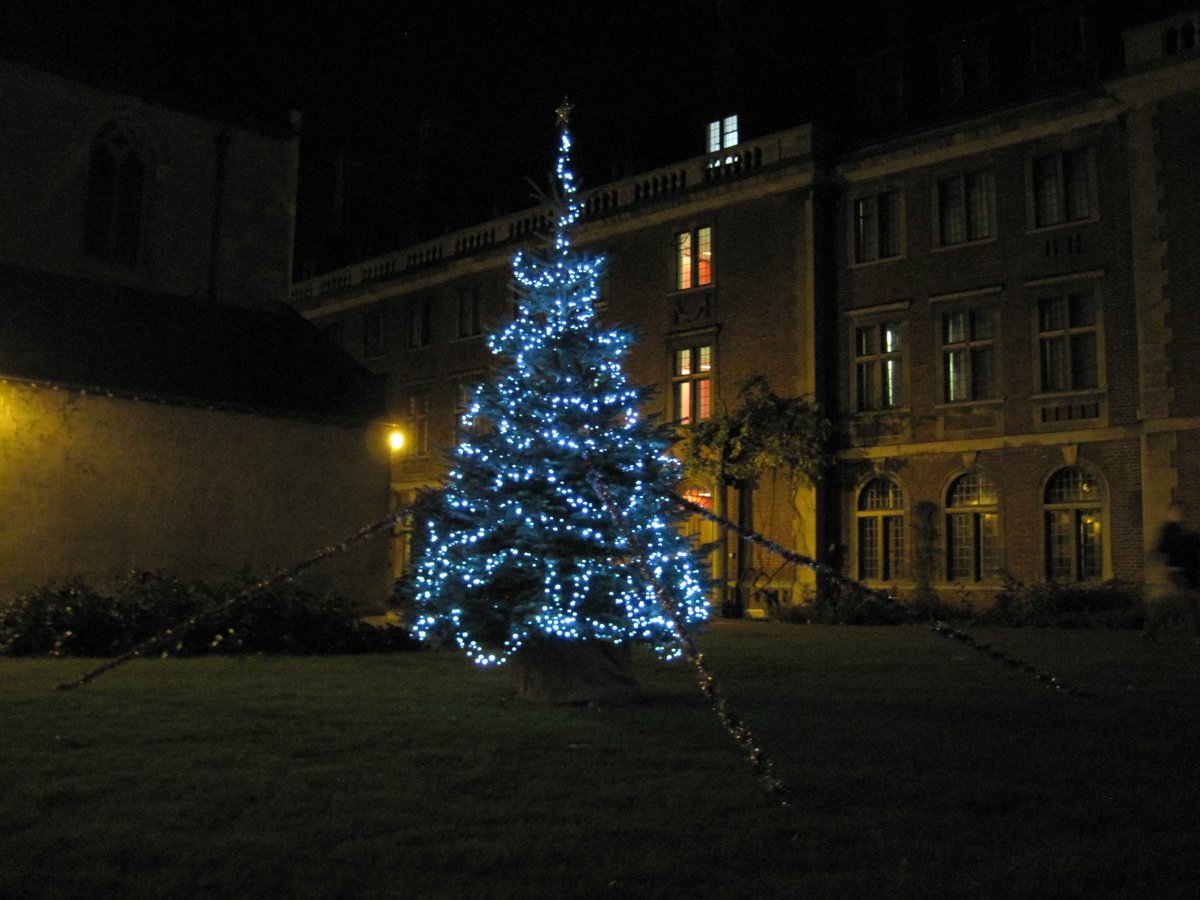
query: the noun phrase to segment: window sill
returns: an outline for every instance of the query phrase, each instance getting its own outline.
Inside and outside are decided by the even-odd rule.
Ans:
[[[132,265],[115,262],[110,262],[100,258],[81,253],[79,257],[79,269],[90,276],[102,277],[108,280],[130,286],[146,288],[152,285],[147,265],[143,262]]]
[[[1084,389],[1042,393],[1031,395],[1030,400],[1037,404],[1074,402],[1093,400],[1103,400],[1107,394],[1107,389],[1102,387]]]
[[[984,398],[982,399],[977,399],[957,401],[952,401],[935,404],[934,409],[939,412],[944,411],[960,411],[978,407],[985,408],[992,408],[1001,406],[1004,402],[1004,398]]]
[[[1103,388],[1083,391],[1034,395],[1031,399],[1033,406],[1032,414],[1035,429],[1052,431],[1067,428],[1090,428],[1103,427],[1108,424],[1107,393]]]
[[[906,258],[906,254],[902,253],[898,255],[871,260],[853,261],[849,263],[848,268],[852,270],[861,269],[902,261]]]
[[[968,240],[965,240],[950,244],[935,243],[930,251],[933,253],[943,253],[970,247],[982,246],[995,243],[998,239],[997,235],[993,234],[986,237]]]
[[[1028,225],[1025,232],[1026,236],[1039,236],[1047,233],[1070,228],[1090,225],[1099,222],[1099,215],[1081,219],[1066,221],[1048,225]]]
[[[862,584],[874,591],[884,591],[889,593],[895,593],[901,591],[912,590],[915,586],[915,582],[910,579],[894,579],[886,581],[860,578],[856,579]]]

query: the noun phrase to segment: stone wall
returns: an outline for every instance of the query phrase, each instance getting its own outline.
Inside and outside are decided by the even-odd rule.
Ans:
[[[80,576],[90,583],[103,584],[132,569],[160,570],[185,578],[218,580],[246,571],[263,576],[312,556],[388,514],[388,451],[382,429],[169,405],[0,380],[0,596],[10,596],[51,580]],[[387,531],[311,569],[303,579],[320,590],[336,590],[370,613],[383,610],[390,592],[389,535]]]
[[[0,206],[0,264],[85,279],[129,284],[149,290],[271,308],[288,301],[300,138],[295,134],[254,128],[190,114],[153,100],[96,87],[0,60],[0,195],[6,199]],[[135,266],[108,265],[82,252],[91,147],[106,128],[119,127],[145,167],[139,259]]]

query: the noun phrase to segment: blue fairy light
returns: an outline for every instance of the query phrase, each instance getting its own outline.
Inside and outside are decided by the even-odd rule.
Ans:
[[[679,655],[676,627],[660,601],[658,583],[667,587],[670,603],[688,624],[707,619],[708,605],[696,552],[677,528],[680,513],[663,498],[682,475],[678,465],[639,412],[643,392],[627,383],[621,364],[633,340],[628,333],[599,327],[594,310],[605,259],[582,255],[571,249],[571,232],[581,213],[570,163],[571,137],[562,120],[556,171],[563,201],[555,221],[553,242],[546,256],[519,252],[513,257],[513,278],[519,290],[518,317],[488,337],[488,346],[499,362],[495,375],[477,388],[462,419],[464,427],[485,424],[455,448],[440,511],[431,521],[415,571],[415,634],[422,640],[451,642],[480,665],[499,665],[534,636],[646,643],[668,659]],[[620,528],[589,483],[592,476],[601,479],[633,532]],[[629,559],[631,542],[645,551],[644,570]]]

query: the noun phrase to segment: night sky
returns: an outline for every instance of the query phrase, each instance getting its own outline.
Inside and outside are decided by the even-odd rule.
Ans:
[[[531,205],[532,186],[546,186],[555,148],[553,110],[565,94],[573,101],[578,171],[584,188],[700,153],[706,121],[735,111],[741,117],[743,138],[803,123],[827,100],[831,73],[887,36],[889,19],[905,15],[937,21],[974,12],[976,4],[945,0],[807,0],[794,5],[797,15],[781,18],[759,0],[613,0],[608,2],[449,0],[379,4],[204,2],[191,6],[160,0],[7,0],[0,4],[0,53],[17,47],[23,52],[208,110],[283,124],[290,108],[303,112],[298,261],[324,269]],[[351,222],[330,222],[328,212],[333,173],[340,159]]]
[[[445,210],[424,209],[427,230],[443,230],[530,204],[529,178],[544,186],[554,155],[554,109],[565,94],[572,97],[582,183],[599,183],[701,151],[705,121],[736,110],[746,119],[751,110],[733,98],[755,84],[766,86],[760,108],[783,124],[799,122],[800,113],[783,110],[777,85],[805,66],[814,43],[811,29],[762,19],[762,7],[738,0],[612,0],[608,3],[463,0],[362,5],[233,3],[99,2],[80,0],[8,0],[0,6],[0,50],[16,45],[53,61],[212,109],[283,122],[290,107],[303,111],[306,166],[324,165],[339,150],[347,152],[363,179],[368,169],[403,170],[422,164],[443,187]]]

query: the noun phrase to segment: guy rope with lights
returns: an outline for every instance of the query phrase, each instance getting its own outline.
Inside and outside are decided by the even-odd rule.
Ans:
[[[332,557],[345,552],[357,544],[393,527],[415,511],[415,505],[411,505],[367,526],[288,568],[261,580],[205,609],[199,611],[187,619],[156,634],[103,664],[70,681],[59,683],[56,687],[61,690],[83,686],[97,677],[130,661],[157,653],[165,655],[172,640],[177,639],[195,627],[202,618],[230,607],[240,601],[267,591],[276,586],[291,581],[308,569]]]
[[[551,249],[545,258],[514,257],[514,277],[523,290],[518,318],[492,336],[488,344],[506,364],[476,391],[464,425],[483,422],[487,426],[467,434],[454,450],[454,464],[430,516],[425,551],[416,564],[414,633],[423,640],[448,639],[480,665],[501,664],[533,642],[647,643],[667,659],[683,655],[697,671],[699,687],[726,730],[746,752],[760,782],[785,806],[791,806],[785,788],[749,727],[732,710],[689,629],[708,616],[696,550],[674,525],[686,512],[700,515],[792,563],[812,569],[832,584],[867,589],[817,561],[791,551],[676,495],[680,465],[666,453],[666,441],[638,415],[642,392],[627,385],[619,362],[632,338],[596,325],[594,306],[603,261],[573,254],[568,235],[580,212],[570,168],[569,102],[564,101],[557,111],[560,138],[557,174],[561,198]],[[218,604],[216,610],[265,590],[387,529],[414,511],[412,505],[366,527],[338,543]],[[979,642],[941,621],[926,621],[933,633],[961,642],[1070,696],[1089,696],[1054,677]],[[198,614],[59,688],[78,687],[132,659],[163,651],[175,636],[197,624]],[[885,594],[871,592],[915,623],[922,618]]]

